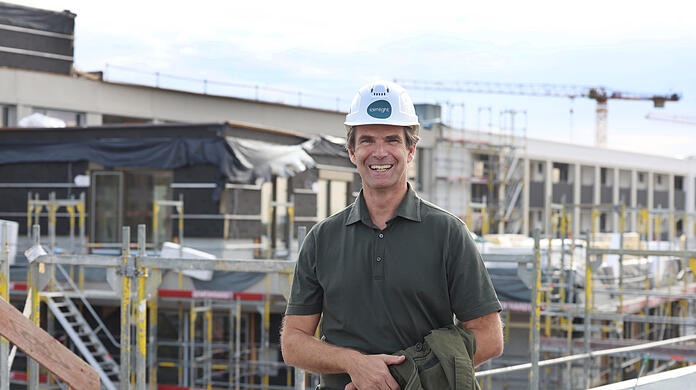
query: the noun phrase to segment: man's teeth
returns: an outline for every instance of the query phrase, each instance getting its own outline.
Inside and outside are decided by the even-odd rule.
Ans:
[[[372,170],[383,171],[388,169],[392,167],[392,165],[390,164],[386,164],[384,165],[371,165],[370,167]]]

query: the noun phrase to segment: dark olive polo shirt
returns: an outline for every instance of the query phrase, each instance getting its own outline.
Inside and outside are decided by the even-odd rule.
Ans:
[[[299,255],[286,314],[293,315],[306,315],[323,313],[321,336],[329,343],[358,350],[364,353],[392,353],[416,343],[432,330],[452,324],[454,313],[459,321],[467,321],[492,312],[500,311],[501,307],[477,248],[464,223],[457,217],[420,198],[409,185],[407,194],[384,230],[377,228],[371,220],[362,193],[352,205],[314,226],[305,239]]]

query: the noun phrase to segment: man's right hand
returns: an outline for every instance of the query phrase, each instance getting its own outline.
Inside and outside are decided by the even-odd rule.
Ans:
[[[353,361],[347,373],[350,375],[352,382],[347,385],[344,390],[400,390],[399,385],[392,376],[387,366],[394,364],[400,364],[405,360],[405,356],[397,356],[380,354],[378,355],[361,355]]]

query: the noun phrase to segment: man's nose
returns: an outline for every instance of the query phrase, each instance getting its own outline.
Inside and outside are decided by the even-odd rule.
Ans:
[[[381,158],[386,156],[387,155],[386,150],[386,146],[384,142],[380,141],[376,143],[376,145],[374,153],[375,157],[377,157]]]

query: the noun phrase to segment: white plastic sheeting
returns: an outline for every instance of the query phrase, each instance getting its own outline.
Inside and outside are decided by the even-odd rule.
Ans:
[[[57,118],[50,117],[40,113],[35,113],[21,119],[18,124],[18,127],[25,128],[61,128],[66,127],[66,123],[62,120]]]
[[[204,259],[214,261],[216,256],[206,252],[187,247],[182,247],[176,243],[168,242],[164,242],[160,255],[161,257],[172,258],[199,259]],[[213,270],[183,270],[182,273],[193,278],[206,281],[210,281],[213,276]]]
[[[226,137],[227,142],[230,146],[241,163],[253,171],[254,176],[262,178],[268,182],[273,174],[282,177],[289,177],[306,170],[315,166],[315,162],[309,154],[303,149],[302,145],[283,145],[273,144],[261,141],[243,139],[232,137]]]

